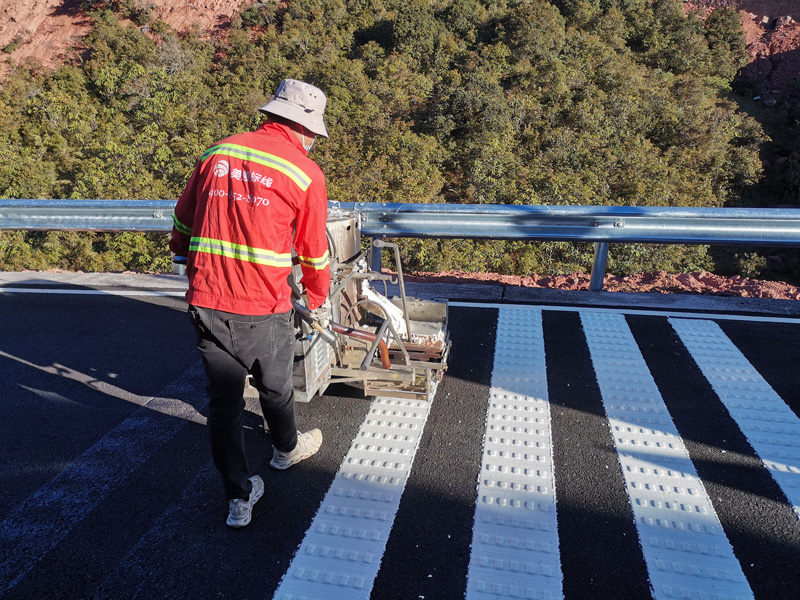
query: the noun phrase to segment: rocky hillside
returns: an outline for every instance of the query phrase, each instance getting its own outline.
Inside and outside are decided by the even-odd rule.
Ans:
[[[35,60],[49,67],[81,57],[81,38],[87,33],[88,25],[80,0],[3,0],[0,11],[0,76],[8,72],[10,62],[18,64],[27,60]],[[748,76],[765,82],[767,92],[784,90],[792,76],[800,75],[800,2],[796,0],[699,0],[692,3],[686,3],[687,9],[703,12],[718,6],[735,6],[740,12],[749,47],[751,61]],[[222,33],[243,2],[239,0],[135,0],[130,5],[140,7],[152,20],[162,20],[178,32],[196,29],[211,35]]]
[[[687,12],[694,12],[702,18],[717,6],[732,6],[738,9],[747,43],[750,63],[743,72],[744,78],[752,83],[764,100],[768,102],[777,94],[788,90],[792,79],[800,76],[800,13],[800,2],[793,0],[762,1],[758,0],[701,0],[697,2],[685,2],[684,7]]]
[[[0,66],[3,74],[7,72],[10,58],[18,64],[26,60],[38,61],[48,67],[79,58],[81,50],[81,38],[88,32],[88,23],[80,0],[3,0],[0,15]],[[241,0],[143,0],[131,3],[147,11],[153,20],[162,20],[177,31],[182,32],[195,29],[213,34],[223,30],[242,4]]]

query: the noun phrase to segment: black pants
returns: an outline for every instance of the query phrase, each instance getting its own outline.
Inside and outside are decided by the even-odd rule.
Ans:
[[[214,462],[222,477],[228,499],[247,499],[252,487],[246,456],[243,429],[245,401],[243,397],[247,374],[251,373],[274,446],[282,451],[292,451],[297,443],[292,375],[294,340],[293,312],[257,316],[241,315],[190,305],[189,313],[197,332],[198,342],[207,377],[207,391],[209,398],[208,428]]]

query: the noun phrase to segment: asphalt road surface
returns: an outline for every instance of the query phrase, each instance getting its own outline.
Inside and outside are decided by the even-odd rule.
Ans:
[[[178,278],[0,273],[0,598],[462,599],[509,598],[639,600],[649,598],[796,600],[800,597],[800,380],[800,310],[796,302],[535,291],[494,287],[419,287],[408,293],[451,298],[449,328],[453,344],[450,365],[431,402],[364,398],[358,390],[340,384],[297,410],[300,429],[320,427],[326,439],[319,454],[283,473],[268,469],[272,449],[256,404],[248,404],[246,439],[252,470],[264,478],[266,489],[249,526],[237,531],[226,527],[227,504],[208,450],[203,373]]]

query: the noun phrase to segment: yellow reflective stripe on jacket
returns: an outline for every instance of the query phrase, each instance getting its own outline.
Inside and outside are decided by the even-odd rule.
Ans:
[[[292,264],[291,254],[276,253],[269,250],[251,247],[220,240],[201,237],[191,237],[189,251],[208,253],[268,266],[291,268]]]
[[[298,256],[300,263],[316,270],[320,270],[326,268],[329,263],[329,253],[327,250],[322,257],[318,258],[313,258],[301,256]]]
[[[213,155],[222,155],[251,161],[279,171],[287,176],[300,187],[301,191],[306,191],[312,182],[311,178],[300,169],[288,161],[275,155],[260,151],[236,144],[223,143],[215,146],[207,150],[203,157],[203,161]]]
[[[191,228],[180,222],[175,214],[173,212],[173,223],[176,229],[181,233],[187,235],[191,235],[192,231]]]

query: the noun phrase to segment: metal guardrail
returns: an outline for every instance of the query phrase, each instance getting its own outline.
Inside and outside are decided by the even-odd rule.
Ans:
[[[354,210],[362,214],[362,235],[374,238],[392,237],[443,238],[593,242],[596,247],[590,290],[601,290],[610,243],[683,244],[755,246],[800,246],[800,209],[755,209],[604,206],[556,206],[352,203],[329,202],[331,209]],[[171,231],[174,200],[10,200],[0,199],[0,229],[43,230],[126,231]]]
[[[664,208],[660,207],[539,205],[535,206],[493,205],[331,203],[344,209],[359,211],[362,215],[362,234],[367,236],[461,238],[518,240],[522,239],[592,242],[725,245],[800,246],[800,209]]]
[[[360,203],[341,203],[341,208],[356,210],[362,214],[362,235],[373,237],[420,237],[595,242],[595,254],[591,274],[590,291],[602,290],[610,243],[684,244],[770,246],[800,246],[800,209],[748,209],[657,207],[540,205],[534,206]],[[380,264],[380,256],[373,261],[373,269]]]
[[[172,200],[20,200],[0,199],[0,230],[49,230],[162,232],[172,230],[172,215],[176,201]]]

